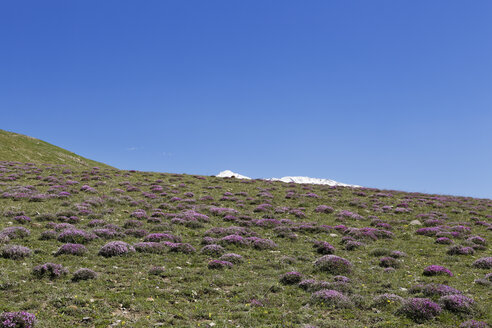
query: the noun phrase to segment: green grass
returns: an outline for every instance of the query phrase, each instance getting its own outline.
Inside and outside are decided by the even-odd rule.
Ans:
[[[110,168],[110,166],[102,163],[87,159],[71,152],[38,139],[0,129],[0,160],[7,161],[29,162],[38,164],[47,163],[68,165],[78,167],[101,167]]]
[[[13,225],[13,213],[23,211],[33,222],[24,226],[32,231],[28,238],[11,240],[10,244],[24,245],[36,251],[32,256],[22,260],[0,259],[0,312],[24,310],[35,313],[41,327],[209,327],[212,323],[217,327],[302,327],[309,324],[318,327],[453,327],[470,318],[491,323],[492,315],[490,287],[473,283],[490,271],[472,267],[470,263],[479,258],[492,255],[489,247],[470,256],[446,256],[447,246],[433,243],[435,238],[415,235],[417,227],[407,224],[421,213],[439,212],[447,215],[446,223],[471,222],[472,235],[481,235],[490,241],[491,231],[484,226],[473,224],[473,216],[490,223],[492,200],[419,194],[391,191],[393,197],[378,197],[379,190],[365,189],[366,196],[359,195],[360,189],[309,186],[313,190],[304,190],[305,186],[263,181],[242,182],[237,180],[206,177],[204,181],[193,176],[103,169],[97,172],[73,167],[71,173],[61,173],[67,168],[50,165],[38,165],[41,173],[21,165],[8,166],[0,164],[4,168],[0,177],[0,195],[11,191],[13,186],[34,186],[38,193],[46,193],[54,185],[65,185],[66,180],[78,180],[79,184],[65,187],[72,194],[68,199],[53,198],[39,203],[10,197],[0,198],[0,230]],[[135,209],[145,209],[149,215],[163,203],[170,204],[163,212],[178,213],[191,206],[210,217],[210,222],[191,228],[171,223],[171,218],[162,218],[164,226],[142,220],[146,231],[170,230],[199,251],[189,255],[176,253],[150,254],[137,253],[128,256],[104,258],[96,254],[108,240],[95,240],[86,245],[89,251],[85,256],[52,255],[63,244],[55,240],[39,240],[40,234],[45,231],[47,222],[39,219],[41,214],[54,214],[69,210],[77,212],[75,205],[94,198],[103,198],[102,205],[90,207],[95,213],[82,217],[76,228],[91,230],[86,224],[95,217],[121,227]],[[346,251],[340,242],[343,235],[338,232],[319,232],[297,231],[298,239],[279,238],[274,230],[253,225],[250,229],[279,244],[276,250],[259,250],[229,246],[226,250],[242,255],[246,261],[228,270],[211,270],[206,267],[212,257],[199,253],[204,232],[210,228],[236,225],[210,213],[207,208],[212,205],[237,209],[242,214],[260,220],[266,213],[253,212],[257,205],[268,200],[257,195],[266,188],[274,197],[269,201],[274,207],[305,208],[306,218],[298,218],[291,214],[267,213],[278,219],[290,219],[296,223],[311,222],[316,226],[345,224],[350,227],[369,227],[371,222],[370,214],[393,226],[394,239],[380,239],[354,251]],[[296,286],[280,285],[279,278],[284,272],[299,271],[307,278],[332,281],[331,275],[314,270],[313,262],[321,256],[312,247],[312,240],[324,240],[335,246],[335,254],[351,261],[355,268],[349,276],[353,290],[348,295],[360,303],[351,309],[337,309],[309,303],[310,293]],[[435,319],[419,325],[395,313],[396,305],[379,310],[372,306],[372,297],[384,293],[394,293],[406,298],[412,296],[407,290],[416,284],[431,282],[447,284],[474,298],[478,305],[473,315],[461,315],[445,311]],[[35,278],[32,274],[33,267],[46,262],[62,264],[72,273],[83,266],[100,274],[96,280],[71,282],[71,275],[53,280]],[[376,247],[408,253],[394,273],[384,273],[378,262],[379,257],[368,255]],[[422,275],[423,268],[432,264],[444,265],[454,273],[454,277],[426,277]],[[411,213],[375,212],[373,206],[396,205],[402,202],[410,203]],[[361,214],[365,219],[340,222],[336,215],[341,209]],[[126,189],[124,181],[138,187],[141,191],[123,193],[139,203],[133,203],[112,191],[116,188]],[[152,185],[161,185],[167,194],[154,199],[146,198],[142,192],[149,192]],[[312,191],[321,198],[298,197],[286,200],[285,195],[287,190],[294,190],[298,196]],[[186,198],[184,192],[193,192],[196,203],[172,202],[172,197]],[[244,192],[250,197],[235,195],[241,202],[220,199],[225,192],[235,193]],[[320,204],[332,206],[336,212],[324,215],[313,210]],[[147,273],[154,266],[166,267],[164,276],[152,276]],[[97,191],[94,195],[79,191],[83,184],[92,185]],[[133,244],[144,239],[126,236],[118,239]],[[262,301],[262,308],[250,305],[252,299]],[[213,196],[213,201],[199,201],[205,195]],[[4,179],[16,172],[17,180]],[[42,177],[56,177],[58,181],[48,181]],[[465,243],[464,239],[455,239],[456,243]]]

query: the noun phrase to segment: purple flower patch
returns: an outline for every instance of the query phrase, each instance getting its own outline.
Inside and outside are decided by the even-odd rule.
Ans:
[[[14,221],[15,221],[20,224],[26,224],[31,222],[32,221],[30,217],[26,216],[16,216],[15,218],[14,216]]]
[[[328,243],[329,242],[321,241],[316,241],[313,245],[317,252],[318,253],[323,255],[332,254],[335,252],[335,247]]]
[[[121,241],[113,241],[115,242],[110,242],[103,246],[100,250],[98,254],[102,256],[107,257],[120,256],[132,253],[136,252],[135,251],[134,247],[125,242]]]
[[[27,247],[16,245],[6,245],[8,246],[4,246],[0,251],[0,254],[3,258],[16,260],[26,258],[24,257],[29,257],[32,253],[32,251]]]
[[[313,293],[311,296],[311,303],[329,307],[340,308],[347,308],[353,306],[353,305],[349,298],[340,292],[335,290],[324,289]]]
[[[200,253],[213,256],[218,256],[222,255],[225,251],[225,250],[222,246],[215,244],[211,244],[203,247],[200,251]]]
[[[220,239],[220,243],[223,245],[237,245],[235,246],[245,245],[248,243],[246,239],[243,237],[242,236],[233,234],[234,235],[231,235],[225,236]]]
[[[0,235],[9,237],[9,239],[21,239],[29,236],[31,231],[23,227],[9,227],[0,231]]]
[[[423,275],[426,276],[431,276],[444,275],[453,276],[452,272],[448,269],[442,266],[436,265],[432,265],[425,268],[424,267]]]
[[[441,237],[436,239],[435,243],[440,244],[453,244],[453,240],[447,237]]]
[[[422,323],[435,317],[440,314],[442,310],[440,306],[428,299],[424,298],[411,298],[404,301],[401,307],[397,313],[408,317],[414,321],[418,323]]]
[[[163,233],[154,233],[147,235],[144,239],[144,241],[153,242],[169,241],[171,242],[178,243],[182,241],[180,237],[171,234]]]
[[[169,251],[172,252],[188,254],[194,253],[197,251],[196,250],[193,246],[188,243],[179,243],[165,242],[169,248]]]
[[[143,253],[163,253],[164,251],[164,245],[160,243],[156,242],[141,242],[133,245],[134,249],[138,252]]]
[[[252,247],[259,250],[274,249],[278,247],[278,245],[274,242],[272,240],[259,238],[257,237],[249,237],[247,238],[248,242],[252,245]]]
[[[457,245],[451,247],[447,250],[447,254],[450,255],[471,255],[475,253],[474,249],[472,247],[468,247]]]
[[[461,324],[460,324],[459,328],[488,328],[489,326],[486,322],[473,320],[469,320],[467,321],[466,321]]]
[[[86,268],[83,268],[76,270],[73,275],[72,280],[73,281],[77,282],[77,281],[94,279],[97,277],[97,273],[90,269]]]
[[[421,285],[417,285],[411,288],[409,292],[416,293],[421,292],[426,296],[430,297],[435,296],[441,296],[453,294],[460,294],[462,293],[458,290],[454,288],[447,285],[434,283],[430,283],[430,284]]]
[[[320,205],[315,208],[315,212],[320,213],[333,213],[334,211],[335,210],[331,207],[326,205]]]
[[[455,294],[453,295],[448,295],[442,296],[439,300],[443,307],[445,309],[449,311],[454,312],[471,313],[474,304],[474,300],[470,298],[460,294]]]
[[[53,279],[58,278],[67,274],[69,272],[62,265],[53,263],[45,263],[45,264],[37,266],[33,268],[33,275],[34,275],[38,278],[49,277],[47,278]]]
[[[483,269],[492,269],[492,257],[486,257],[482,258],[475,260],[472,264],[473,267]]]
[[[23,311],[17,312],[5,312],[0,315],[0,328],[31,328],[35,326],[36,320],[35,315],[31,313]]]
[[[87,248],[83,245],[82,244],[78,244],[68,243],[69,244],[62,245],[55,254],[55,256],[64,255],[62,254],[71,255],[81,256],[83,255],[87,252]]]
[[[230,262],[234,264],[239,264],[243,262],[244,260],[242,256],[238,254],[232,253],[225,253],[227,254],[223,254],[219,259],[219,260],[226,261]]]
[[[97,237],[94,233],[90,233],[83,230],[80,230],[71,228],[63,231],[58,235],[57,240],[62,242],[69,243],[85,244],[97,238]]]
[[[302,274],[298,272],[294,271],[292,272],[288,272],[284,274],[280,277],[280,282],[285,285],[291,285],[296,284],[300,282],[302,278]]]
[[[333,255],[325,255],[315,261],[314,265],[318,270],[326,272],[337,275],[341,274],[350,273],[352,268],[352,263],[346,259]]]

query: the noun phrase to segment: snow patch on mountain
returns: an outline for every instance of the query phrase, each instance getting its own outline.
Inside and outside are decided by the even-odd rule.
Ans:
[[[280,178],[269,178],[263,180],[272,181],[278,181],[286,183],[311,184],[335,186],[358,187],[362,187],[361,186],[342,183],[332,180],[328,179],[315,178],[299,176],[288,176]],[[239,179],[245,179],[250,180],[251,178],[231,171],[229,170],[225,170],[216,175],[216,177],[227,178],[233,177]]]
[[[239,179],[244,179],[251,180],[251,178],[237,173],[233,172],[229,170],[225,170],[216,175],[216,177],[227,178],[233,177]]]
[[[310,184],[324,185],[333,186],[360,187],[361,186],[347,184],[328,179],[315,178],[299,176],[285,176],[287,177],[266,179],[266,180],[275,181],[279,181],[287,183]]]

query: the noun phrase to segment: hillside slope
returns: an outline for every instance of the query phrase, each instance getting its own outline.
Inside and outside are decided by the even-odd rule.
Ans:
[[[88,159],[66,150],[43,141],[35,138],[3,130],[0,129],[0,160],[5,161],[29,162],[39,164],[43,163],[58,164],[64,164],[77,167],[92,167],[96,166],[101,167],[110,168],[110,166],[99,162]]]
[[[227,179],[212,177],[120,170],[53,167],[0,162],[0,328],[13,326],[5,318],[37,318],[36,328],[83,327],[191,327],[378,328],[424,327],[437,328],[488,327],[492,320],[492,251],[492,200],[363,188],[282,183],[278,181]]]

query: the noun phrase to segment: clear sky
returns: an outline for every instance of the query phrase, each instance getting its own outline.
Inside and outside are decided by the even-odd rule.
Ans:
[[[492,1],[414,0],[404,1],[290,0],[131,1],[119,0],[49,1],[19,1],[0,1],[0,128],[36,137],[85,156],[120,168],[179,173],[212,175],[228,169],[253,177],[312,176],[372,187],[492,198]]]

